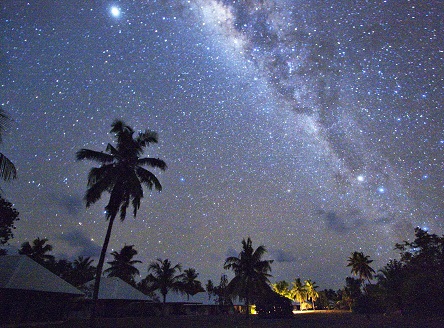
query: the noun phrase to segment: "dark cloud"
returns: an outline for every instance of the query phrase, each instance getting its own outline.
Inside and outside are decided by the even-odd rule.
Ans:
[[[339,213],[332,211],[319,211],[318,213],[324,221],[326,225],[327,229],[337,233],[342,234],[349,232],[354,229],[356,229],[364,225],[365,221],[360,217],[361,212],[357,209],[352,209],[343,213]]]
[[[81,196],[74,196],[66,194],[56,193],[54,193],[50,195],[49,194],[48,199],[50,199],[58,206],[62,208],[69,214],[75,216],[83,209],[83,200]]]
[[[282,262],[294,262],[296,261],[296,257],[292,254],[289,252],[285,251],[281,249],[276,249],[278,250],[270,250],[269,253],[271,254],[271,258],[277,262],[281,263]]]
[[[79,230],[75,230],[62,234],[58,239],[65,241],[70,246],[76,248],[80,248],[76,256],[84,256],[97,257],[101,250],[101,247],[94,242],[83,232]]]
[[[233,247],[232,249],[231,247],[227,249],[226,254],[225,252],[226,257],[237,257],[239,255],[239,251],[238,253]]]

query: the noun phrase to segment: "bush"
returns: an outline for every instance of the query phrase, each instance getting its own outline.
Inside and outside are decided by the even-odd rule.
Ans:
[[[373,295],[361,295],[356,301],[352,307],[353,312],[363,314],[369,314],[384,313],[385,311],[384,304],[381,303],[380,299],[379,299]]]

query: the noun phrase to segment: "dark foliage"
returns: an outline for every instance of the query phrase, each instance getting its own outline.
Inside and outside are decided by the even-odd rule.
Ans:
[[[429,316],[444,313],[444,238],[420,229],[415,228],[415,238],[413,242],[405,241],[401,244],[396,244],[395,248],[400,250],[400,260],[391,260],[379,272],[377,276],[378,281],[377,285],[368,285],[368,294],[357,297],[352,305],[354,311],[361,313],[393,312],[400,311],[404,314],[416,316]]]
[[[363,314],[370,314],[383,313],[385,312],[385,308],[378,297],[375,295],[368,294],[364,294],[359,297],[358,297],[354,303],[352,308],[353,312]]]
[[[21,247],[19,250],[19,254],[28,256],[38,263],[48,268],[51,267],[55,260],[54,256],[49,254],[52,250],[53,246],[47,243],[48,239],[44,238],[40,239],[41,238],[37,238],[31,242],[33,243],[26,242],[22,243]]]
[[[138,252],[134,249],[134,245],[125,245],[120,252],[114,251],[110,254],[114,257],[114,260],[107,262],[110,266],[108,269],[104,270],[104,274],[107,273],[109,277],[117,277],[121,279],[131,285],[136,286],[135,277],[140,274],[138,269],[134,266],[138,263],[143,263],[138,260],[133,260],[133,258]]]
[[[0,245],[6,245],[9,240],[13,238],[13,230],[17,227],[15,227],[14,223],[19,220],[19,212],[15,209],[11,203],[0,197]]]

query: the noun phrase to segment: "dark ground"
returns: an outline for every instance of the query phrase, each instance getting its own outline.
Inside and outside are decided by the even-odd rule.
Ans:
[[[99,323],[98,328],[143,328],[147,327],[154,328],[247,328],[251,327],[258,328],[284,328],[288,327],[303,328],[343,328],[347,327],[370,328],[444,328],[444,316],[431,318],[431,317],[420,318],[416,317],[407,317],[399,315],[386,316],[380,315],[372,315],[368,316],[355,314],[343,311],[316,311],[315,313],[311,312],[296,314],[293,318],[279,319],[261,319],[256,316],[251,316],[250,322],[242,315],[210,316],[176,316],[160,317],[138,318],[128,318],[114,319],[116,318],[99,319]],[[68,320],[70,321],[48,324],[22,325],[19,327],[69,328],[88,328],[88,320]]]

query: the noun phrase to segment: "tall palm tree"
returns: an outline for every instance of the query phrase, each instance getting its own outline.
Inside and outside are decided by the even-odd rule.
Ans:
[[[305,281],[305,285],[307,293],[307,297],[311,299],[313,307],[313,310],[315,310],[315,301],[319,298],[319,294],[316,290],[318,287],[315,282],[314,282],[309,279]]]
[[[198,275],[199,275],[194,268],[188,268],[190,269],[186,269],[183,271],[182,280],[182,287],[183,291],[187,296],[187,300],[189,300],[189,295],[193,296],[198,293],[200,292],[204,292],[205,290],[202,285],[202,283],[198,280],[197,279]]]
[[[114,257],[114,261],[106,262],[111,265],[108,269],[104,270],[104,273],[108,273],[108,277],[118,277],[131,285],[135,286],[135,276],[140,274],[139,270],[134,265],[142,262],[138,260],[133,260],[133,258],[138,252],[134,249],[134,245],[125,245],[120,252],[114,251],[110,254]]]
[[[362,252],[358,252],[354,251],[348,259],[347,267],[351,267],[351,273],[359,277],[361,283],[366,291],[365,284],[365,280],[368,280],[369,284],[371,279],[373,279],[373,275],[376,271],[368,265],[373,262],[368,255],[366,257]]]
[[[27,255],[35,261],[47,267],[55,260],[54,256],[47,253],[52,252],[53,246],[47,243],[48,239],[44,238],[40,239],[41,238],[37,238],[32,241],[32,245],[28,242],[22,243],[21,247],[18,252],[23,255]]]
[[[17,177],[17,173],[16,169],[14,165],[4,154],[0,152],[0,178],[5,181],[8,181],[12,179],[16,179]],[[0,108],[0,143],[2,143],[2,136],[10,120],[9,116]]]
[[[248,236],[247,240],[243,239],[242,244],[243,248],[238,257],[228,257],[224,264],[224,269],[230,269],[235,273],[235,277],[230,282],[227,287],[229,292],[232,296],[237,296],[241,299],[245,300],[245,304],[247,307],[247,315],[249,315],[251,301],[255,301],[264,293],[270,290],[269,281],[272,260],[262,260],[262,258],[266,252],[266,248],[261,245],[254,251],[251,240]]]
[[[296,278],[292,283],[292,288],[290,292],[292,299],[301,304],[307,299],[307,293],[306,286],[302,283],[300,278]]]
[[[112,123],[110,133],[115,134],[116,146],[107,144],[106,153],[87,149],[80,149],[76,154],[77,160],[92,160],[100,163],[101,167],[93,167],[90,171],[88,177],[88,188],[85,195],[86,205],[88,207],[98,201],[104,192],[110,193],[109,201],[106,207],[106,218],[109,222],[98,264],[95,279],[93,298],[95,305],[97,302],[101,275],[114,221],[119,212],[121,221],[125,219],[127,210],[131,201],[135,217],[143,195],[143,184],[150,189],[154,188],[159,191],[163,188],[159,181],[153,173],[143,167],[148,166],[165,170],[167,166],[163,160],[152,158],[141,158],[144,150],[150,143],[157,143],[157,133],[148,130],[133,137],[134,130],[119,119]],[[94,325],[95,313],[96,306],[93,306],[91,325]]]
[[[182,281],[183,275],[179,274],[182,270],[181,264],[176,264],[174,267],[168,259],[163,260],[159,258],[155,261],[151,262],[148,268],[148,274],[145,279],[148,285],[151,285],[153,290],[159,290],[162,295],[164,305],[166,302],[166,296],[170,290],[177,292],[182,291]]]

